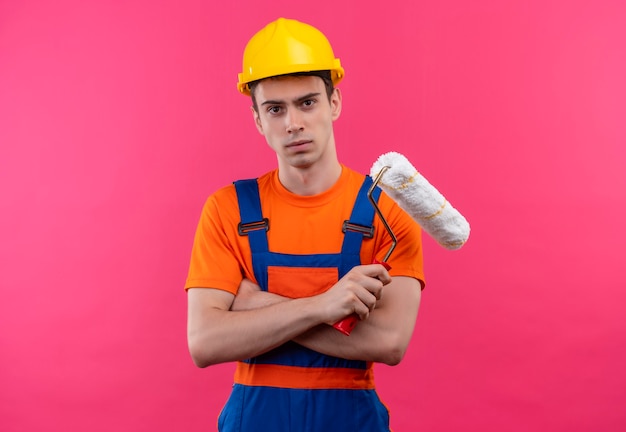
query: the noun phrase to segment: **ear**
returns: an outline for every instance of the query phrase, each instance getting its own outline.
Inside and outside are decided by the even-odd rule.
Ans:
[[[335,88],[332,95],[330,99],[331,109],[331,115],[333,121],[338,119],[341,113],[342,105],[342,96],[340,90],[337,88]]]
[[[259,116],[259,113],[255,110],[253,106],[250,107],[252,112],[254,121],[257,128],[257,129],[261,135],[264,135],[262,125],[261,120]]]

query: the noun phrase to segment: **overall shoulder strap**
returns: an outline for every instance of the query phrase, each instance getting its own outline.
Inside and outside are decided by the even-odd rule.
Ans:
[[[239,180],[234,182],[238,200],[240,216],[240,222],[238,227],[239,235],[248,236],[250,246],[252,254],[252,264],[254,272],[258,282],[263,290],[267,291],[267,269],[261,264],[261,260],[255,258],[255,255],[268,252],[268,247],[267,232],[269,229],[269,220],[263,217],[257,179],[248,179],[244,180]]]
[[[375,211],[373,206],[369,201],[368,192],[373,182],[371,176],[366,176],[357,195],[353,209],[349,220],[344,221],[342,229],[344,233],[344,239],[342,247],[342,254],[346,254],[346,256],[355,256],[359,257],[362,242],[364,238],[373,238],[374,234],[374,230],[373,223]],[[344,260],[343,268],[340,269],[341,276],[349,271],[354,266],[360,264],[360,260],[356,263]],[[377,203],[381,192],[381,188],[377,187],[372,191],[372,198]]]

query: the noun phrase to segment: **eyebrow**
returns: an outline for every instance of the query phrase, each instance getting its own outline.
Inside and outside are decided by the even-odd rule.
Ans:
[[[293,101],[296,103],[300,103],[312,98],[318,97],[322,94],[319,92],[312,92],[298,98]],[[285,103],[284,101],[280,100],[266,100],[261,104],[262,106],[269,105],[281,105]]]

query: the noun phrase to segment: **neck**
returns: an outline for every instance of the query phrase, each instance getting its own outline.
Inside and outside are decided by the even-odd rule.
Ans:
[[[337,161],[326,166],[322,167],[316,164],[308,167],[295,167],[291,166],[285,167],[279,167],[279,171],[278,176],[281,183],[286,189],[295,194],[303,196],[310,196],[322,193],[329,189],[334,185],[341,175],[342,169],[341,164]]]

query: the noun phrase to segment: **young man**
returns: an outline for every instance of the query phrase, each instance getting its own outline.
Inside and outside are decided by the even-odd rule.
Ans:
[[[391,271],[380,264],[370,264],[385,255],[392,242],[366,195],[371,179],[344,166],[338,160],[333,131],[334,121],[341,115],[342,95],[336,87],[344,73],[325,36],[308,24],[280,18],[257,33],[247,45],[239,81],[239,91],[252,97],[254,124],[277,156],[278,168],[252,181],[239,181],[214,193],[206,202],[197,229],[186,287],[188,295],[188,340],[191,357],[199,367],[230,361],[238,361],[232,393],[218,420],[219,431],[309,431],[374,432],[389,431],[389,413],[376,394],[372,369],[374,361],[394,365],[401,361],[410,340],[417,315],[423,283],[421,233],[418,225],[378,188],[374,196],[399,241],[388,261]],[[360,320],[348,337],[331,325],[355,313]]]

